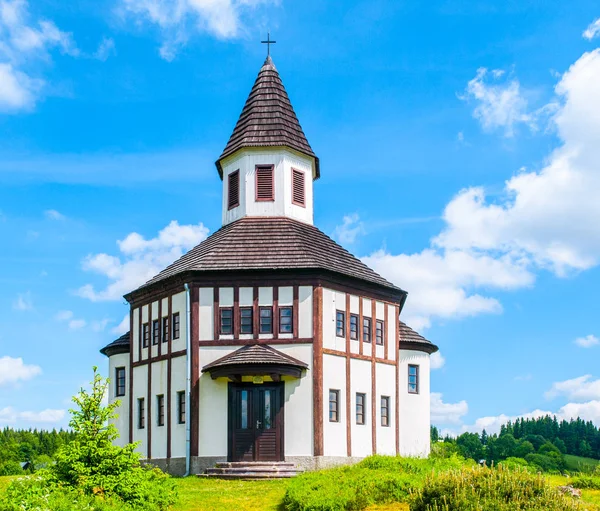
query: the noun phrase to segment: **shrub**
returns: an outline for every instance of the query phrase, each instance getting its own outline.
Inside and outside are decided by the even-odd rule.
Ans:
[[[15,461],[10,461],[10,460],[0,464],[0,476],[22,475],[23,471],[19,462]]]
[[[581,475],[578,477],[574,477],[569,484],[575,488],[584,489],[589,489],[600,490],[600,477],[596,476],[585,475]]]
[[[528,463],[525,459],[517,457],[510,457],[498,463],[498,466],[502,466],[507,469],[511,470],[522,469],[527,469],[530,467]]]
[[[556,453],[550,453],[546,455],[537,454],[533,453],[526,456],[525,459],[532,467],[539,471],[556,473],[564,469],[564,461],[561,455],[556,455]]]
[[[466,468],[428,476],[422,488],[418,490],[411,496],[410,505],[411,511],[479,511],[483,510],[504,511],[514,511],[518,510],[529,511],[537,510],[554,511],[573,511],[581,508],[571,498],[560,495],[557,490],[551,487],[541,475],[534,475],[522,470],[509,470],[500,466],[495,469],[484,467]]]

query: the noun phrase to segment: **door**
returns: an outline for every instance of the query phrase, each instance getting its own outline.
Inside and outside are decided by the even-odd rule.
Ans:
[[[249,384],[239,384],[229,383],[229,450],[228,457],[230,461],[282,461],[284,456],[283,449],[283,401],[282,397],[283,383],[257,385]]]

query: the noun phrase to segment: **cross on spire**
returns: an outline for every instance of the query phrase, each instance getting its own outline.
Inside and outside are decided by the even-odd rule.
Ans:
[[[270,45],[276,43],[276,41],[272,40],[270,40],[270,32],[268,32],[268,35],[267,40],[261,41],[262,44],[267,44],[267,50],[268,48],[267,55],[270,56]]]

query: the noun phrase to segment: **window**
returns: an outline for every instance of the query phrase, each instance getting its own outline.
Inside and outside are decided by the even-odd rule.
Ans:
[[[173,333],[172,338],[177,340],[180,336],[180,314],[175,312],[172,316],[172,325]]]
[[[228,335],[233,333],[233,308],[220,308],[220,334],[224,335]]]
[[[329,422],[339,422],[339,390],[335,390],[329,389]]]
[[[272,307],[260,307],[259,329],[259,333],[264,334],[273,334],[272,321],[272,314],[273,312]]]
[[[408,393],[419,394],[419,365],[408,365]]]
[[[144,323],[143,326],[143,342],[142,347],[147,348],[149,344],[150,338],[150,330],[149,323]]]
[[[336,335],[339,337],[345,337],[345,312],[341,311],[336,311]]]
[[[239,206],[239,170],[237,170],[228,175],[228,210],[230,210],[238,206]]]
[[[354,340],[358,340],[358,326],[359,318],[357,315],[351,314],[350,317],[350,339]]]
[[[363,342],[368,343],[372,342],[371,341],[371,318],[363,317]]]
[[[157,395],[157,425],[160,426],[164,426],[164,395]]]
[[[293,311],[292,307],[279,307],[279,333],[283,333],[285,334],[293,332],[293,325],[292,321],[293,317]]]
[[[160,327],[159,320],[153,320],[152,325],[153,334],[152,340],[152,344],[156,346],[159,342],[160,334]]]
[[[256,201],[274,201],[274,165],[262,165],[260,166],[256,166]]]
[[[384,345],[384,322],[381,320],[377,320],[376,323],[376,344],[379,345]]]
[[[292,203],[299,206],[305,207],[305,173],[296,169],[292,169]]]
[[[253,334],[253,309],[250,307],[240,308],[240,334]]]
[[[168,342],[169,338],[169,332],[170,334],[169,327],[169,317],[167,316],[162,318],[162,341],[164,342]]]
[[[185,391],[177,391],[177,402],[178,424],[184,424],[186,420],[186,396]]]
[[[362,393],[356,393],[356,425],[365,425],[365,414],[366,398],[366,394]]]
[[[116,397],[124,396],[126,392],[126,384],[125,367],[117,367],[116,370],[115,381],[116,379]]]
[[[385,427],[389,427],[390,423],[389,422],[389,410],[390,398],[387,396],[381,396],[381,426]]]
[[[138,429],[144,429],[145,427],[145,402],[144,398],[138,398]]]

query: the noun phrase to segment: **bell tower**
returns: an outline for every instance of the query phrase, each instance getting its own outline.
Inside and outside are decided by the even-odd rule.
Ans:
[[[259,73],[227,145],[215,164],[223,182],[222,224],[227,224],[244,217],[287,217],[313,225],[313,182],[320,176],[319,161],[309,144],[300,125],[278,72],[270,56],[268,56]]]

